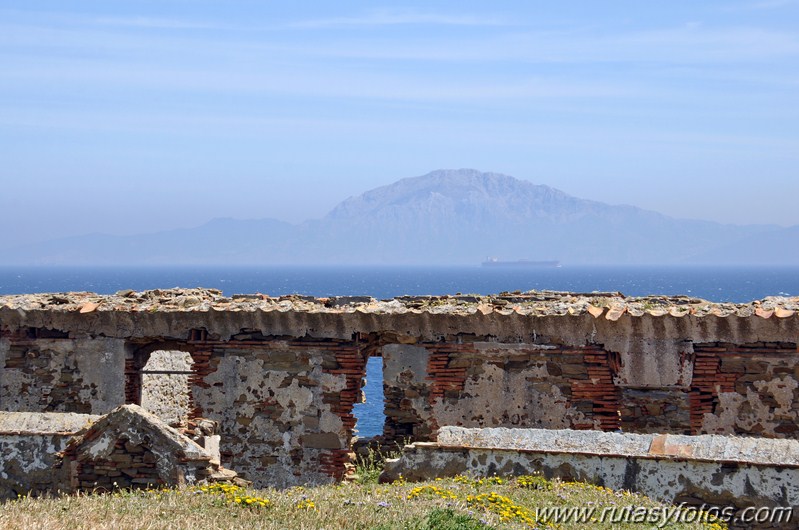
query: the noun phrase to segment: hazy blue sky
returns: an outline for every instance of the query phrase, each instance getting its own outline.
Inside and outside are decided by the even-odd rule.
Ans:
[[[292,221],[321,217],[338,201],[371,188],[439,168],[469,167],[506,173],[583,197],[614,203],[629,203],[676,216],[741,223],[762,222],[799,225],[799,4],[790,0],[559,2],[294,2],[169,0],[93,1],[0,1],[0,209],[7,229],[0,232],[0,247],[26,241],[89,232],[130,233],[197,225],[213,217],[276,218]]]

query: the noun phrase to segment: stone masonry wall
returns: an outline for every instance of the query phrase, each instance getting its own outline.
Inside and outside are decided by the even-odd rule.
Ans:
[[[49,433],[19,433],[17,434],[0,434],[0,491],[0,501],[30,494],[34,495],[54,490],[54,485],[63,484],[63,491],[67,490],[68,478],[64,470],[53,470],[58,460],[57,453],[65,448],[71,434]]]
[[[220,424],[222,462],[259,486],[328,482],[342,477],[350,450],[355,419],[351,409],[360,396],[367,356],[379,350],[384,360],[385,437],[391,440],[433,440],[442,426],[561,428],[680,434],[723,433],[775,438],[799,438],[799,350],[799,298],[775,298],[744,304],[714,304],[686,297],[629,299],[613,293],[531,293],[490,296],[412,297],[381,301],[365,297],[316,299],[297,296],[244,295],[227,298],[217,291],[175,289],[101,296],[90,293],[0,296],[0,411],[107,413],[122,403],[148,403],[148,362],[159,351],[177,351],[191,357],[187,391],[166,389],[148,405],[153,410],[183,409],[187,420],[203,416]]]
[[[619,427],[620,391],[612,383],[614,356],[595,345],[574,347],[548,344],[505,344],[485,342],[464,342],[460,343],[425,343],[417,345],[390,345],[383,348],[385,369],[384,380],[387,422],[385,436],[398,441],[406,437],[416,440],[433,440],[439,426],[557,428],[614,430]]]
[[[799,438],[799,402],[797,390],[799,386],[799,352],[796,342],[759,342],[736,345],[718,342],[694,345],[695,363],[694,375],[689,397],[691,425],[691,432],[718,434],[747,434],[773,438]]]
[[[355,341],[283,340],[249,336],[225,342],[207,340],[190,342],[191,347],[204,352],[208,359],[203,372],[192,380],[193,414],[219,422],[222,439],[222,463],[258,485],[289,486],[304,483],[330,482],[343,476],[355,424],[352,408],[360,394],[360,385],[365,373],[365,359],[361,344]]]
[[[93,414],[103,414],[124,403],[124,381],[120,376],[124,370],[124,341],[105,337],[71,339],[46,329],[26,328],[0,334],[0,411],[52,412],[69,412]]]
[[[84,491],[105,492],[121,488],[130,489],[193,484],[205,480],[231,480],[237,476],[234,472],[220,468],[212,452],[163,422],[156,416],[135,405],[123,405],[103,416],[69,413],[0,412],[0,500],[12,499],[18,496]]]
[[[37,413],[0,411],[0,500],[13,499],[20,495],[37,494],[59,490],[68,491],[70,487],[68,470],[55,468],[59,461],[58,453],[64,450],[73,434],[92,422],[97,420],[100,416],[70,413]]]
[[[694,345],[690,384],[650,388],[619,384],[620,359],[616,352],[607,351],[600,345],[573,347],[554,344],[504,344],[481,342],[450,343],[386,346],[383,350],[385,367],[386,437],[392,440],[412,439],[422,441],[434,440],[439,426],[617,430],[644,433],[705,434],[733,434],[780,438],[799,438],[799,351],[795,342],[737,344],[707,343]]]

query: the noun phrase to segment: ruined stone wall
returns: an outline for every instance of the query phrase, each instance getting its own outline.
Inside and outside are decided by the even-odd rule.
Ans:
[[[797,427],[799,404],[799,299],[768,299],[747,304],[714,304],[684,297],[628,299],[612,294],[527,293],[496,296],[419,297],[380,301],[365,297],[321,299],[246,295],[229,298],[208,290],[164,290],[103,296],[86,293],[0,297],[0,409],[10,411],[68,411],[103,414],[123,403],[142,403],[163,417],[174,416],[177,423],[200,416],[220,423],[222,462],[259,486],[333,481],[343,475],[355,423],[352,406],[359,399],[367,357],[377,351],[384,355],[385,435],[389,440],[433,440],[442,426],[565,428],[689,434],[724,433],[777,438],[799,438]],[[180,390],[149,379],[153,367],[159,351],[177,351],[189,356],[191,374],[181,374]]]
[[[0,435],[0,469],[0,501],[11,499],[30,494],[35,495],[60,489],[65,492],[69,483],[65,470],[55,470],[54,468],[58,461],[57,453],[65,448],[69,435],[54,433],[21,433]]]
[[[62,332],[53,332],[47,329],[27,328],[0,336],[0,411],[52,412],[70,412],[92,414],[103,414],[124,403],[124,376],[125,344],[123,340],[101,337],[70,339]]]
[[[156,416],[135,405],[123,405],[103,416],[69,413],[0,412],[0,500],[15,498],[19,496],[83,491],[106,492],[121,488],[141,489],[155,487],[194,484],[203,480],[228,480],[236,477],[236,473],[220,468],[213,452],[164,423]]]
[[[796,342],[759,342],[735,345],[729,343],[718,342],[694,345],[695,359],[694,374],[689,397],[692,432],[720,434],[748,434],[767,437],[786,438],[799,438],[799,402],[796,391],[799,386],[799,353]]]
[[[37,494],[61,490],[66,492],[71,488],[67,469],[56,469],[59,459],[58,453],[65,449],[70,438],[74,433],[89,423],[97,420],[98,416],[78,414],[60,414],[48,413],[36,414],[21,412],[0,412],[0,500],[13,499],[20,495]]]
[[[68,474],[71,491],[112,491],[119,488],[144,489],[156,487],[192,484],[209,478],[216,470],[210,453],[180,432],[170,427],[153,414],[135,405],[125,405],[100,418],[75,434],[69,441],[55,470]]]
[[[570,346],[555,344],[506,344],[482,342],[408,344],[384,346],[386,413],[388,418],[385,435],[390,439],[434,440],[439,426],[488,427],[619,430],[626,432],[692,434],[733,434],[780,438],[799,438],[799,351],[795,342],[763,342],[734,345],[726,343],[686,344],[685,377],[682,383],[673,385],[644,385],[632,378],[622,381],[620,353],[606,350],[602,345]]]
[[[439,426],[555,428],[615,430],[620,426],[618,414],[621,392],[612,382],[614,364],[618,362],[614,355],[595,345],[574,347],[548,344],[505,344],[489,342],[464,342],[460,343],[425,343],[417,345],[388,345],[383,348],[387,424],[385,434],[390,439],[432,440]]]
[[[328,482],[342,478],[356,421],[351,410],[358,399],[365,371],[365,345],[356,341],[324,340],[276,340],[257,333],[239,333],[230,341],[207,340],[207,333],[193,340],[167,342],[175,351],[156,350],[137,360],[136,352],[160,347],[164,342],[159,339],[149,348],[141,340],[132,345],[104,339],[6,339],[0,381],[0,407],[8,411],[49,411],[103,414],[126,402],[138,403],[170,424],[185,424],[188,418],[203,417],[218,422],[224,442],[221,462],[259,485],[287,486],[310,482]],[[156,373],[182,369],[187,365],[193,369],[192,375]],[[186,363],[185,355],[191,356],[192,363]],[[95,474],[87,471],[87,482]]]
[[[195,359],[203,358],[200,372],[192,381],[193,414],[219,422],[223,444],[221,448],[222,463],[258,485],[288,486],[306,483],[322,483],[342,478],[355,423],[352,408],[358,397],[365,372],[365,355],[358,341],[306,340],[270,340],[259,335],[260,340],[252,340],[247,337],[229,341],[198,341],[190,344],[203,353],[195,354]]]
[[[76,467],[74,479],[78,488],[90,491],[100,491],[104,492],[113,491],[118,488],[137,488],[141,489],[162,487],[166,482],[159,478],[155,464],[156,458],[152,452],[138,444],[133,444],[129,441],[122,439],[115,442],[113,449],[103,462],[90,461],[80,462]]]

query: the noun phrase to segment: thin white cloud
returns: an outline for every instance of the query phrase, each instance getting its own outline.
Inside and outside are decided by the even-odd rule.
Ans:
[[[294,61],[329,59],[468,63],[473,62],[497,63],[507,61],[522,63],[568,64],[622,62],[657,64],[731,64],[779,58],[799,57],[799,32],[744,26],[706,26],[695,24],[604,34],[599,34],[587,29],[552,31],[504,31],[488,35],[457,35],[429,32],[402,40],[348,33],[335,38],[326,37],[322,40],[295,41],[282,34],[276,39],[262,39],[249,32],[236,31],[232,40],[191,32],[116,32],[110,24],[121,24],[136,28],[166,28],[171,24],[187,28],[222,28],[198,22],[133,17],[104,19],[109,25],[94,28],[41,24],[0,22],[0,47],[40,49],[56,45],[61,54],[70,52],[143,54],[157,48],[159,57],[182,56],[213,58],[243,57],[256,62],[265,57]],[[407,20],[418,18],[432,21],[432,15],[403,15],[396,18]]]
[[[760,60],[799,58],[799,37],[793,33],[751,28],[685,26],[599,36],[586,30],[570,32],[515,32],[470,39],[426,35],[409,43],[379,38],[372,39],[345,37],[315,42],[260,41],[247,36],[230,41],[188,32],[179,35],[143,34],[102,29],[64,28],[0,23],[0,48],[16,51],[0,57],[0,67],[8,88],[24,91],[27,85],[44,86],[52,82],[68,87],[136,88],[194,93],[284,94],[289,96],[422,102],[505,104],[545,99],[580,101],[608,98],[698,97],[708,90],[703,83],[686,89],[685,80],[727,76],[734,81],[728,91],[741,98],[741,81],[792,90],[798,81],[789,68],[779,72],[758,67]],[[636,74],[610,69],[586,79],[579,66],[613,62],[645,65]],[[509,61],[517,65],[501,75],[480,75],[477,69],[460,67],[469,63],[497,64]],[[419,61],[419,69],[390,67],[393,60]],[[535,70],[537,63],[565,65],[563,70]],[[447,71],[430,71],[425,64],[440,61]],[[682,88],[660,86],[663,80],[681,82]],[[373,59],[383,64],[365,63],[349,59]]]
[[[144,29],[165,29],[184,30],[207,29],[221,29],[222,27],[218,25],[208,23],[176,19],[154,18],[137,16],[135,17],[102,17],[87,19],[85,20],[96,25],[105,26],[126,27]]]
[[[108,16],[100,14],[84,14],[80,15],[67,12],[53,11],[37,11],[33,12],[8,9],[0,9],[0,19],[10,26],[16,20],[16,25],[37,25],[41,27],[103,27],[116,28],[125,27],[135,29],[197,30],[204,29],[244,29],[208,21],[179,18],[170,18],[143,16]]]
[[[348,17],[337,17],[299,21],[290,25],[294,27],[311,29],[322,28],[353,27],[369,27],[407,25],[474,26],[498,26],[509,25],[508,21],[495,17],[433,13],[407,12],[384,10],[377,10],[360,15]]]
[[[761,1],[747,2],[742,4],[727,6],[722,9],[725,11],[748,11],[769,10],[780,9],[799,5],[799,0],[759,0]]]
[[[783,31],[746,27],[705,27],[698,24],[675,27],[600,35],[584,31],[516,32],[481,38],[470,37],[465,39],[455,37],[444,40],[431,36],[404,42],[373,40],[366,46],[362,40],[344,40],[332,43],[323,48],[307,48],[308,52],[342,59],[351,58],[378,60],[399,60],[475,62],[519,61],[523,63],[555,63],[574,64],[583,63],[638,62],[674,64],[721,63],[735,63],[781,57],[799,56],[799,35]]]
[[[641,90],[626,84],[563,78],[556,76],[527,76],[488,80],[478,82],[462,76],[434,76],[352,70],[344,74],[338,68],[318,66],[311,71],[301,66],[263,63],[258,69],[245,71],[224,65],[210,67],[193,64],[180,64],[131,61],[121,64],[103,59],[63,59],[48,61],[20,58],[3,66],[8,86],[57,82],[66,87],[94,86],[110,89],[127,88],[195,93],[268,94],[322,98],[329,98],[443,102],[458,104],[480,102],[510,104],[514,101],[549,99],[554,100],[637,97]]]
[[[672,56],[684,59],[689,64],[693,57],[706,61],[735,62],[743,60],[790,56],[799,56],[799,36],[795,33],[761,29],[754,27],[734,27],[714,28],[697,25],[690,25],[682,27],[636,33],[623,36],[616,41],[617,45],[623,46],[640,47],[656,54],[655,58]]]

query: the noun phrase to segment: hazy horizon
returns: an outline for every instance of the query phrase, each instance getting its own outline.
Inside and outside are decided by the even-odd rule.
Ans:
[[[785,229],[773,224],[725,225],[713,222],[679,219],[631,206],[618,206],[574,197],[556,189],[501,174],[461,169],[436,171],[414,178],[406,178],[341,202],[323,218],[295,225],[272,219],[242,221],[223,217],[193,228],[120,236],[97,233],[8,249],[0,255],[0,263],[68,265],[130,264],[329,264],[369,265],[389,264],[477,264],[489,256],[505,260],[558,261],[576,264],[799,264],[799,225]]]
[[[799,194],[799,3],[791,0],[642,3],[630,0],[604,4],[586,1],[567,4],[512,2],[497,5],[474,2],[405,3],[319,2],[287,5],[244,0],[233,5],[204,0],[113,3],[96,0],[23,2],[12,0],[0,4],[0,158],[0,211],[12,229],[0,232],[0,249],[88,233],[138,234],[198,226],[215,218],[254,219],[272,218],[294,223],[320,218],[345,198],[440,168],[476,168],[550,186],[573,196],[611,204],[627,204],[673,217],[736,224],[799,225],[795,199]]]
[[[254,216],[250,217],[234,216],[222,216],[212,217],[205,220],[199,220],[198,224],[189,226],[167,226],[147,231],[136,231],[134,226],[130,231],[116,232],[100,230],[73,234],[67,236],[47,238],[42,240],[42,242],[96,234],[117,236],[132,235],[146,235],[176,230],[197,228],[216,221],[225,221],[229,220],[240,221],[258,221],[266,219],[271,219],[296,226],[315,221],[320,221],[337,206],[347,200],[361,196],[363,192],[347,197],[343,197],[331,206],[330,210],[316,212],[316,216],[302,219],[292,220],[275,217]],[[751,224],[765,224],[781,226],[777,223],[758,223],[733,222],[724,224],[734,226],[743,226]],[[706,218],[674,217],[676,219],[694,221],[714,221]],[[639,208],[636,204],[620,204],[606,203],[611,206],[617,206]],[[394,182],[388,183],[388,186],[404,179],[420,177],[425,175],[415,175],[401,178]],[[593,201],[591,197],[572,196],[578,199]],[[438,168],[430,173],[440,171],[449,171],[453,168]],[[659,211],[641,208],[645,211],[666,215]],[[364,193],[385,187],[380,185],[379,187],[367,190],[362,190]],[[474,168],[459,168],[468,170],[481,171]],[[564,191],[557,188],[551,187],[557,191]],[[536,185],[546,185],[537,182]],[[513,175],[506,175],[515,178]]]

